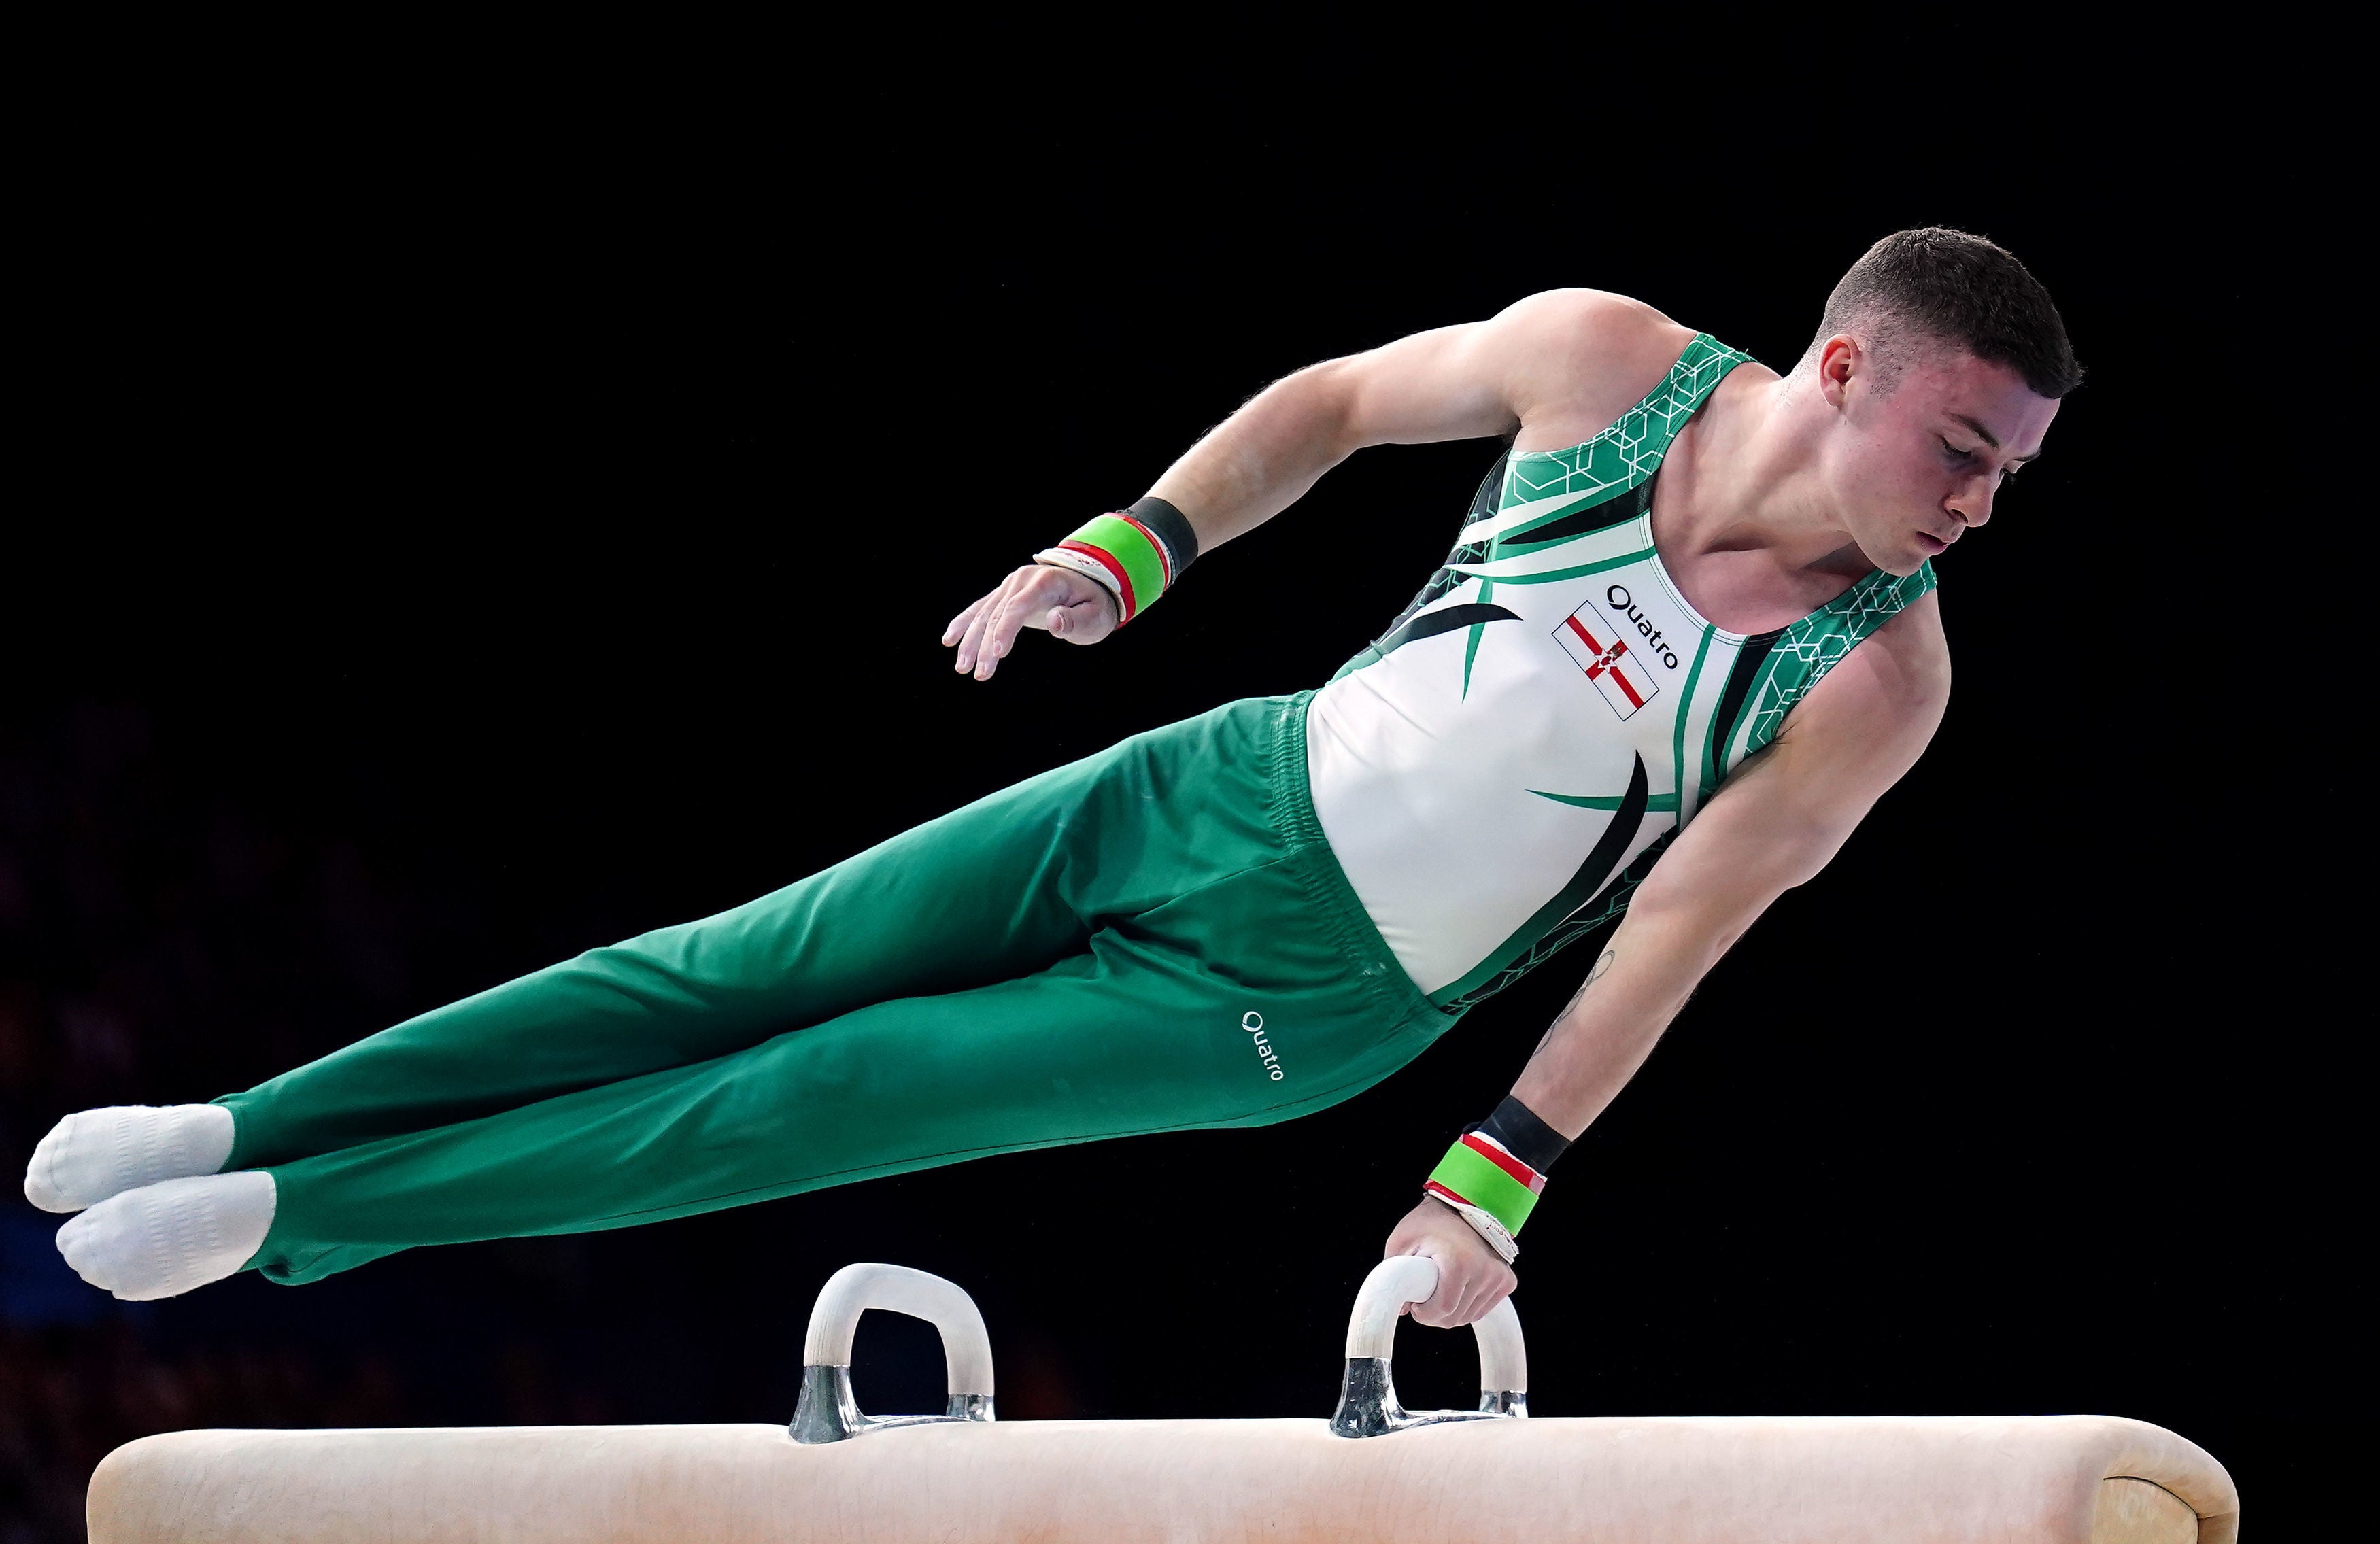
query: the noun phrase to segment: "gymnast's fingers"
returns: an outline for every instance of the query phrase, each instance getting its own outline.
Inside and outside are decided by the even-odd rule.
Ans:
[[[1021,570],[1010,577],[987,613],[974,675],[978,681],[989,680],[996,671],[999,663],[1012,650],[1025,611],[1023,600],[1031,584],[1029,574]]]
[[[1503,1267],[1475,1283],[1463,1304],[1458,1322],[1462,1325],[1475,1324],[1483,1319],[1509,1295],[1518,1282],[1508,1267]]]
[[[970,609],[970,614],[954,660],[954,669],[963,675],[978,669],[989,628],[996,615],[1001,600],[1016,579],[1013,573]]]
[[[941,637],[942,646],[949,647],[957,644],[963,637],[967,626],[982,609],[990,597],[987,595],[967,606],[950,622]]]
[[[1020,569],[1010,576],[990,609],[978,653],[976,679],[988,680],[996,671],[999,662],[1012,652],[1017,634],[1026,626],[1038,626],[1045,620],[1040,615],[1056,570],[1036,564]]]

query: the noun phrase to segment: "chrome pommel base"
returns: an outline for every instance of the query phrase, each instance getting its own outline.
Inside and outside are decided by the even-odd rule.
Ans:
[[[945,1415],[868,1416],[856,1407],[848,1366],[805,1366],[796,1411],[788,1429],[797,1442],[815,1444],[840,1441],[869,1431],[899,1427],[966,1421],[989,1422],[995,1419],[993,1395],[966,1393],[951,1396]]]
[[[1399,1310],[1404,1304],[1424,1300],[1435,1290],[1439,1271],[1434,1260],[1412,1256],[1390,1258],[1375,1267],[1360,1290],[1351,1319],[1340,1402],[1328,1428],[1333,1435],[1354,1438],[1374,1437],[1421,1426],[1485,1419],[1526,1417],[1526,1359],[1517,1316],[1508,1299],[1473,1327],[1480,1353],[1482,1392],[1476,1410],[1407,1411],[1402,1406],[1393,1385],[1390,1358]]]
[[[1390,1359],[1365,1357],[1347,1361],[1339,1403],[1329,1428],[1336,1436],[1372,1437],[1420,1426],[1509,1416],[1524,1419],[1527,1414],[1525,1392],[1511,1391],[1483,1391],[1478,1410],[1405,1411],[1394,1389]]]
[[[925,1272],[891,1265],[864,1263],[846,1267],[830,1279],[815,1305],[806,1341],[802,1385],[789,1433],[797,1443],[828,1444],[890,1428],[955,1422],[992,1422],[995,1418],[991,1362],[987,1329],[971,1297],[953,1283]],[[858,1318],[870,1308],[911,1314],[935,1324],[943,1341],[949,1398],[945,1415],[872,1416],[858,1410],[851,1383],[849,1360]]]

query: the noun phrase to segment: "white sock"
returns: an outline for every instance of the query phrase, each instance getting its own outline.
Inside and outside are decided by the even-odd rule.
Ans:
[[[57,1246],[70,1267],[88,1283],[128,1302],[171,1297],[235,1273],[256,1253],[270,1228],[276,1206],[276,1187],[269,1172],[243,1170],[235,1173],[176,1178],[127,1191],[103,1201],[67,1222],[58,1234]]]
[[[217,1104],[164,1106],[124,1106],[97,1109],[67,1116],[38,1144],[26,1172],[23,1193],[35,1207],[53,1212],[76,1211],[123,1192],[168,1179],[217,1173],[229,1155],[235,1139],[231,1111]]]

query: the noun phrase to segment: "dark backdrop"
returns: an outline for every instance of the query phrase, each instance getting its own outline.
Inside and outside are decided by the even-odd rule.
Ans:
[[[2254,552],[2231,391],[2240,295],[2261,285],[2241,208],[2301,197],[2300,175],[2250,134],[2254,69],[1973,24],[1833,44],[1676,23],[1439,49],[1279,37],[1215,40],[1167,72],[1075,63],[1057,34],[655,45],[516,41],[407,68],[345,54],[152,103],[125,86],[61,115],[33,201],[32,393],[8,538],[7,686],[0,723],[0,1169],[73,1108],[206,1099],[565,954],[733,905],[1017,778],[1231,698],[1317,685],[1393,614],[1441,554],[1492,442],[1366,452],[1275,523],[1212,555],[1141,626],[1093,651],[1031,638],[989,686],[954,677],[936,639],[948,615],[1079,517],[1135,497],[1177,450],[1276,374],[1561,285],[1610,287],[1787,368],[1840,270],[1887,230],[1948,222],[2010,245],[2057,294],[2091,376],[1991,525],[1941,565],[1959,686],[1936,746],[1818,881],[1786,897],[1708,979],[1639,1078],[1560,1168],[1520,1265],[1538,1413],[2113,1412],[2166,1424],[2223,1458],[2265,1521],[2301,1505],[2301,1363],[2321,1354],[2303,1065],[2274,992],[2320,985],[2258,930],[2289,811],[2267,801],[2268,664],[2236,661]],[[1491,1107],[1596,951],[1581,944],[1481,1011],[1385,1087],[1293,1125],[1014,1156],[632,1231],[418,1251],[300,1290],[243,1277],[164,1305],[119,1307],[67,1275],[30,1207],[0,1209],[0,1538],[71,1537],[88,1469],[115,1442],[186,1425],[785,1419],[810,1296],[840,1264],[888,1258],[953,1277],[987,1312],[1008,1417],[1327,1414],[1350,1295],[1451,1131]],[[940,1401],[931,1331],[871,1317],[857,1355],[863,1404],[922,1409]],[[1468,1338],[1406,1331],[1408,1399],[1467,1404]],[[2286,796],[2323,800],[2338,760],[2309,752]]]

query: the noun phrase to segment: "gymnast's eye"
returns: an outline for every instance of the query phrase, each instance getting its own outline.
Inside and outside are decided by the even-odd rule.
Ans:
[[[1954,461],[1964,461],[1970,459],[1973,453],[1961,450],[1945,439],[1937,437],[1946,455]]]

